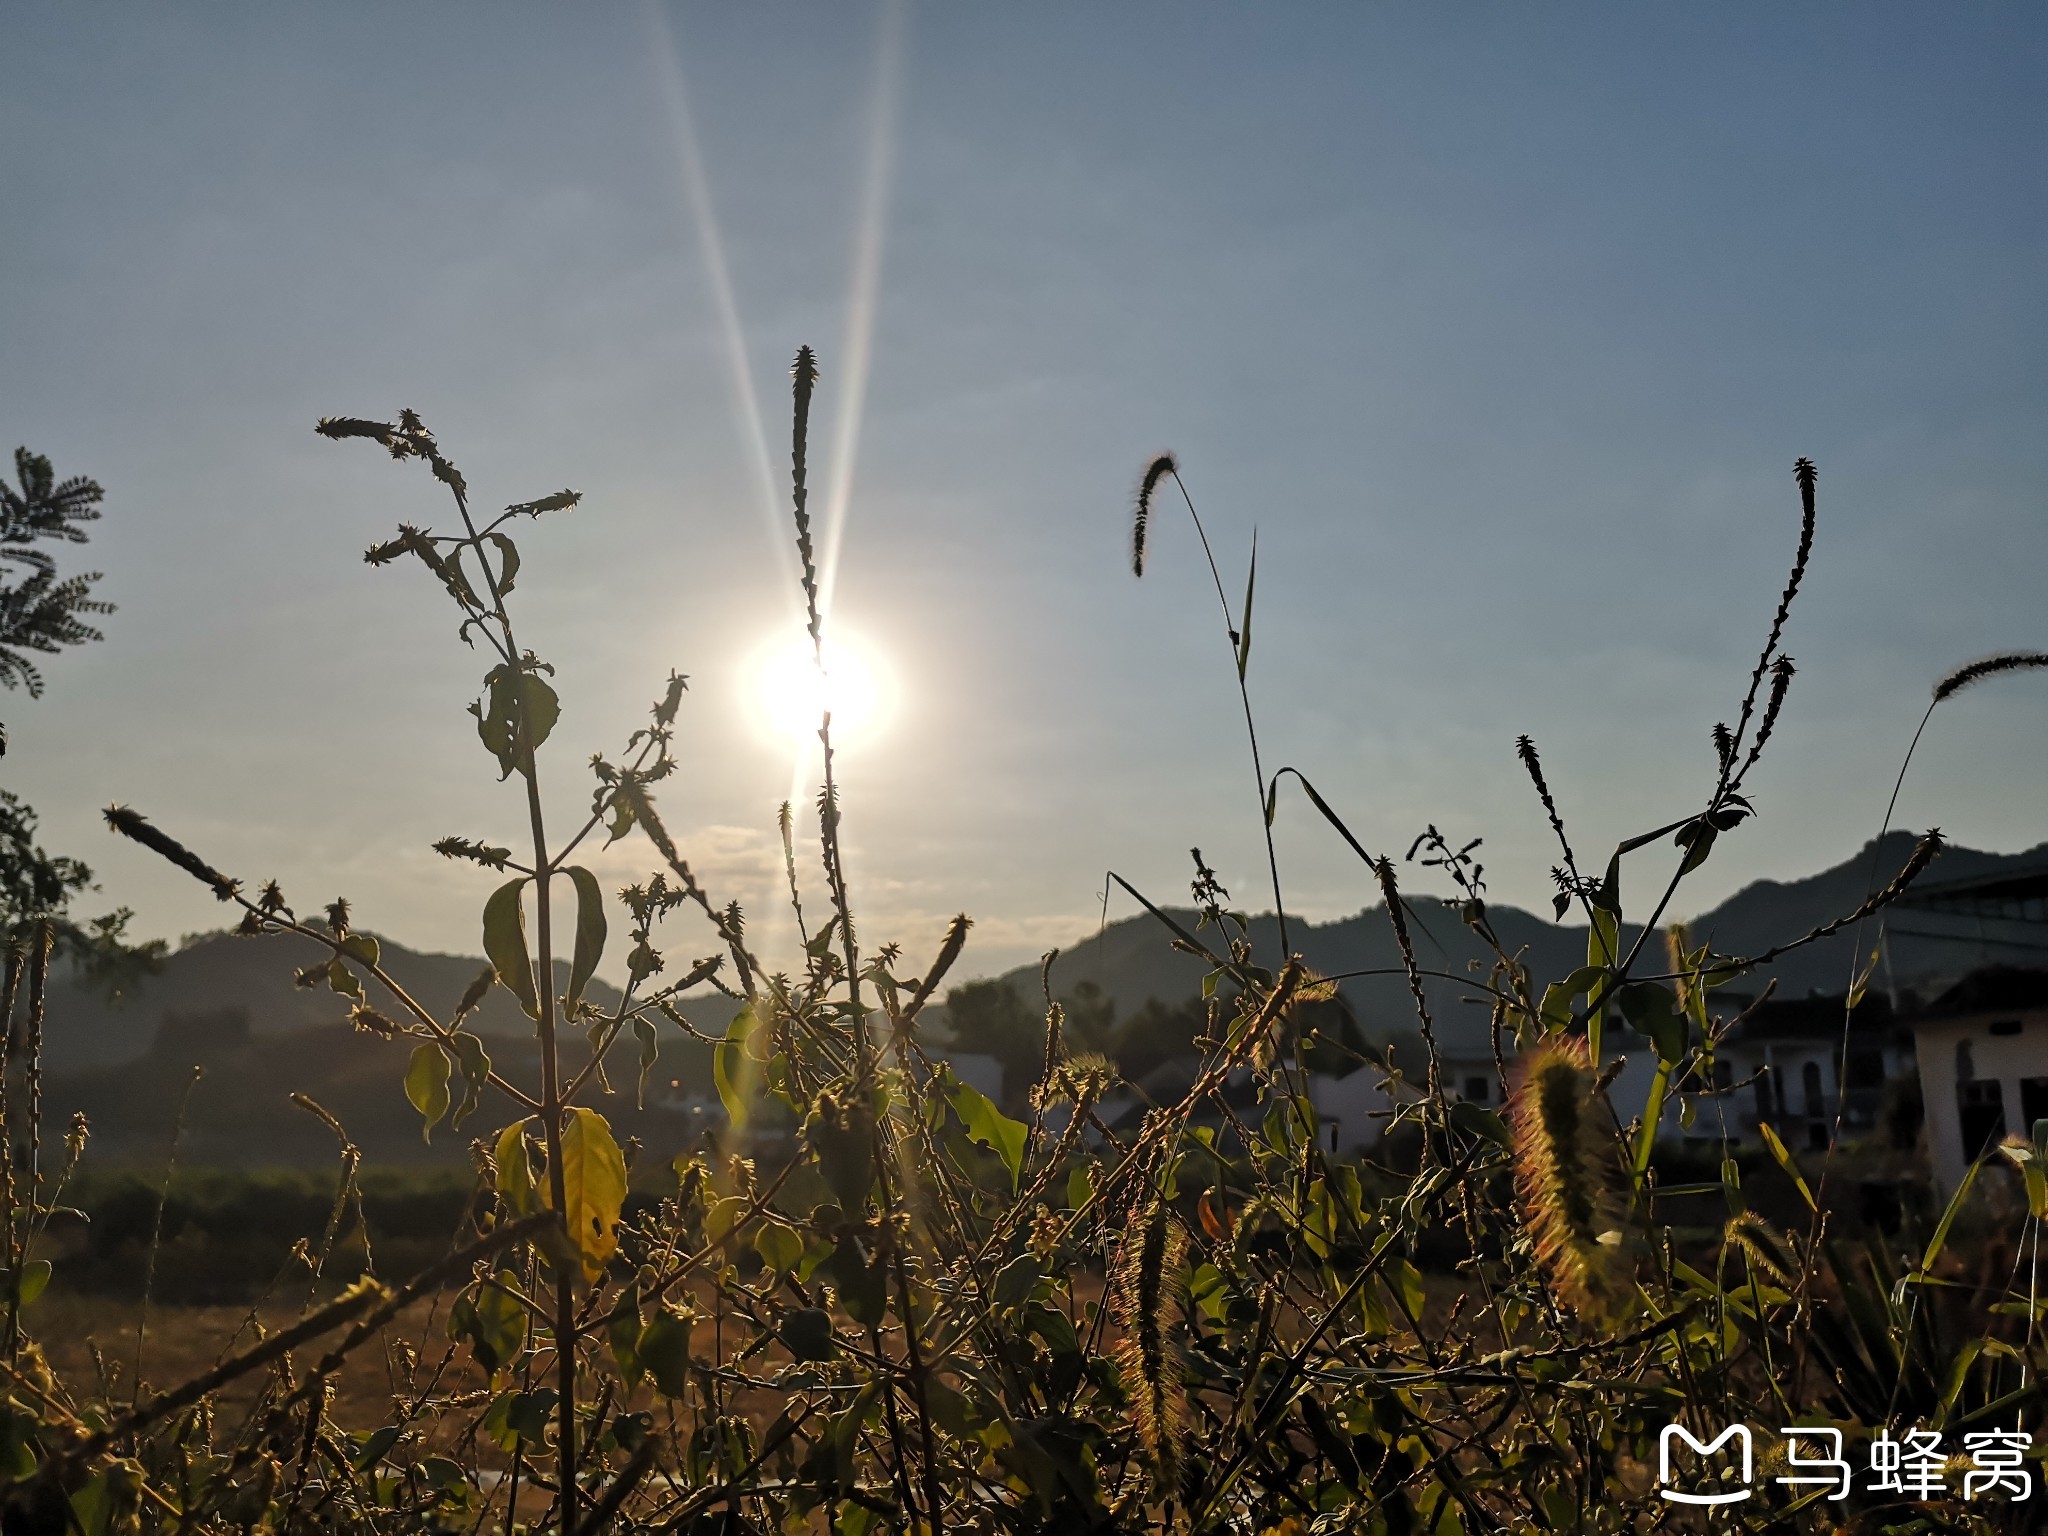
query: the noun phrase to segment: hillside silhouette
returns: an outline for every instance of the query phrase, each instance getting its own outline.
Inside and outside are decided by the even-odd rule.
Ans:
[[[160,1159],[193,1066],[206,1074],[193,1092],[181,1156],[197,1164],[321,1164],[334,1156],[333,1137],[288,1098],[305,1091],[339,1116],[372,1157],[403,1162],[461,1162],[470,1137],[503,1122],[502,1106],[488,1104],[460,1133],[444,1125],[428,1146],[401,1088],[407,1049],[351,1029],[346,1000],[323,988],[295,988],[293,972],[325,956],[315,943],[289,936],[238,938],[216,933],[185,944],[119,1008],[75,984],[53,989],[46,1032],[49,1124],[79,1109],[92,1119],[97,1158],[139,1163]],[[1801,934],[1856,907],[1874,878],[1881,885],[1905,861],[1915,838],[1899,832],[1802,881],[1757,881],[1690,922],[1693,937],[1723,953],[1748,954]],[[1162,925],[1143,913],[1079,938],[1053,965],[1054,995],[1088,997],[1122,1024],[1149,1009],[1165,1021],[1201,991],[1202,962],[1173,949]],[[1341,991],[1367,1036],[1384,1040],[1413,1030],[1412,1008],[1384,908],[1376,905],[1337,922],[1289,924],[1293,946],[1323,975],[1346,975]],[[2023,930],[1925,911],[1889,912],[1874,987],[1927,998],[1971,969],[2041,953]],[[630,1040],[613,1051],[607,1114],[625,1135],[668,1148],[702,1130],[702,1110],[685,1106],[712,1093],[707,1049],[664,1024],[646,1110],[636,1108],[637,1055]],[[1561,977],[1585,961],[1586,930],[1503,905],[1489,908],[1496,929],[1542,979]],[[382,963],[405,988],[444,1019],[484,963],[479,957],[418,952],[383,938]],[[1855,943],[1848,932],[1791,953],[1738,987],[1751,994],[1773,977],[1783,998],[1840,992],[1851,971]],[[1432,897],[1410,897],[1419,963],[1457,978],[1485,956],[1454,910]],[[531,1024],[501,987],[468,1019],[501,1069],[525,1081],[537,1071]],[[1484,1049],[1487,1017],[1472,988],[1439,976],[1424,983],[1443,1048],[1456,1054]],[[1952,846],[1927,877],[1946,881],[2048,868],[2048,844],[2010,856]],[[722,1031],[734,1006],[716,994],[685,1006],[697,1027]],[[998,977],[1035,1007],[1041,982],[1035,964]],[[1265,914],[1250,921],[1259,954],[1278,957],[1278,924]],[[587,994],[603,1008],[617,1003],[617,991],[595,982]],[[1874,919],[1861,937],[1866,959],[1880,939]],[[1193,911],[1168,909],[1191,929]]]

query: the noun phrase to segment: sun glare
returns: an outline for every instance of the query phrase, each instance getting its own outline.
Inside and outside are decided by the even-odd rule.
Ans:
[[[855,636],[829,633],[825,647],[825,671],[821,677],[808,637],[802,634],[761,648],[750,669],[750,711],[758,727],[778,744],[805,746],[815,743],[823,711],[830,707],[834,747],[862,745],[874,738],[886,724],[894,701],[886,674],[875,653]]]

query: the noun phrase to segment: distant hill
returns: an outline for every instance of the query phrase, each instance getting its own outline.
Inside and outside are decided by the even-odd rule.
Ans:
[[[488,1099],[460,1133],[443,1124],[428,1145],[402,1087],[409,1045],[382,1041],[348,1025],[349,1001],[325,987],[296,988],[294,972],[326,957],[324,947],[288,934],[243,938],[217,933],[188,942],[118,1008],[61,977],[51,990],[46,1021],[44,1126],[61,1127],[76,1110],[91,1122],[94,1164],[161,1162],[193,1067],[202,1067],[180,1142],[180,1160],[195,1165],[324,1164],[338,1151],[332,1135],[289,1099],[293,1091],[308,1093],[340,1118],[354,1141],[376,1162],[463,1162],[470,1137],[491,1132],[508,1118],[505,1101]],[[615,1096],[597,1100],[622,1137],[637,1134],[669,1155],[702,1124],[673,1103],[709,1086],[708,1051],[664,1022],[648,1110],[636,1110],[637,1046],[629,1036],[607,1059]],[[420,1003],[444,1021],[485,964],[480,957],[421,953],[380,937],[380,964]],[[465,1025],[483,1037],[500,1073],[530,1088],[539,1081],[533,1026],[504,988],[496,988]],[[707,1028],[723,1028],[732,1006],[714,997],[687,1010]],[[566,1029],[563,1056],[572,1069],[587,1059],[582,1030]],[[603,1008],[617,1004],[616,990],[594,982],[586,994]],[[372,1004],[392,1016],[399,1010],[372,989]],[[568,985],[567,962],[557,965],[557,991]]]
[[[1874,880],[1880,887],[1902,865],[1916,843],[1913,835],[1897,831],[1832,868],[1800,881],[1757,881],[1688,923],[1695,942],[1710,942],[1721,953],[1753,953],[1798,936],[1857,907]],[[1115,1002],[1120,1019],[1150,998],[1172,1004],[1197,995],[1204,969],[1201,961],[1171,948],[1171,935],[1151,916],[1140,914],[1078,941],[1054,963],[1054,995],[1069,996],[1088,981]],[[1990,932],[1973,919],[1897,910],[1885,922],[1884,959],[1874,984],[1928,995],[1981,964],[2048,961],[2048,936],[2009,925]],[[1413,1016],[1398,950],[1382,904],[1351,917],[1322,925],[1290,921],[1289,944],[1323,975],[1377,970],[1383,974],[1345,980],[1342,990],[1371,1035],[1412,1031]],[[1540,978],[1557,979],[1585,962],[1587,931],[1504,905],[1488,907],[1496,929]],[[1489,957],[1453,910],[1430,898],[1415,898],[1412,933],[1421,967],[1460,976]],[[1846,933],[1795,951],[1756,975],[1777,980],[1780,997],[1842,992],[1852,967],[1852,936]],[[1441,1042],[1450,1050],[1477,1049],[1486,1037],[1486,1012],[1456,980],[1432,979],[1425,984]],[[2048,843],[2023,853],[2003,855],[1954,846],[1944,852],[1925,879],[1945,881],[2048,868]],[[1269,914],[1251,920],[1255,950],[1270,960],[1281,952],[1277,924]],[[1022,966],[1003,977],[1029,999],[1040,996],[1039,967]],[[1876,944],[1880,924],[1873,920],[1862,937],[1866,955]],[[1170,915],[1192,930],[1195,913],[1176,907]],[[1643,894],[1624,889],[1639,912]]]
[[[325,955],[317,944],[285,935],[244,939],[214,934],[186,944],[120,1008],[63,981],[52,989],[46,1032],[46,1128],[81,1110],[93,1121],[96,1161],[158,1161],[192,1066],[206,1068],[193,1099],[181,1156],[195,1163],[322,1163],[334,1155],[332,1136],[288,1100],[292,1090],[307,1092],[338,1114],[365,1151],[381,1161],[460,1160],[469,1137],[504,1123],[503,1103],[488,1104],[460,1134],[443,1127],[427,1147],[402,1090],[405,1049],[351,1030],[346,1000],[324,988],[296,989],[292,973]],[[1693,934],[1725,953],[1751,953],[1801,934],[1856,907],[1874,877],[1880,885],[1904,862],[1914,838],[1898,832],[1832,868],[1798,882],[1758,881],[1691,922]],[[1067,997],[1093,982],[1126,1020],[1151,998],[1171,1006],[1198,995],[1203,969],[1148,915],[1082,937],[1054,964],[1054,994]],[[1876,986],[1930,996],[1978,965],[2041,959],[2042,931],[1903,909],[1889,915]],[[1324,975],[1377,971],[1343,980],[1343,991],[1369,1034],[1383,1038],[1413,1030],[1412,1008],[1383,906],[1332,923],[1291,923],[1290,944]],[[649,1109],[635,1110],[636,1051],[630,1040],[612,1053],[614,1094],[603,1106],[624,1135],[639,1134],[662,1156],[704,1129],[684,1101],[709,1089],[708,1050],[664,1023]],[[1440,1039],[1449,1051],[1477,1051],[1486,1039],[1486,1011],[1460,977],[1485,956],[1455,912],[1432,898],[1415,898],[1412,929],[1421,965],[1444,974],[1425,983]],[[1584,962],[1586,932],[1509,906],[1490,908],[1496,928],[1541,978],[1557,979]],[[419,953],[382,939],[383,965],[425,1006],[444,1019],[483,965],[480,957]],[[470,1020],[502,1070],[522,1084],[538,1080],[531,1024],[501,987]],[[1839,992],[1852,967],[1851,938],[1846,934],[1793,953],[1771,968],[1783,997]],[[1926,878],[1938,882],[2048,868],[2047,844],[2017,855],[1950,848]],[[714,996],[686,1009],[700,1028],[722,1029],[733,1005]],[[1279,955],[1278,928],[1270,914],[1252,920],[1253,940],[1262,956]],[[1025,966],[1005,976],[1027,1000],[1039,996],[1039,967]],[[581,1032],[568,1030],[564,1049],[572,1064],[585,1059]],[[617,993],[597,984],[591,998],[610,1007]],[[1879,937],[1875,922],[1864,935],[1866,953]],[[1174,917],[1192,929],[1194,913],[1175,909]]]
[[[473,1117],[459,1130],[444,1121],[428,1144],[402,1086],[411,1043],[380,1040],[344,1025],[325,1021],[290,1033],[254,1034],[240,1009],[171,1016],[154,1048],[141,1059],[54,1076],[45,1086],[45,1136],[80,1111],[90,1122],[92,1165],[161,1166],[189,1084],[192,1092],[178,1144],[180,1164],[188,1166],[331,1166],[340,1151],[336,1139],[315,1117],[290,1101],[292,1092],[307,1093],[337,1117],[373,1164],[467,1164],[471,1138],[491,1136],[517,1113],[505,1099],[487,1090]],[[636,1107],[637,1051],[630,1035],[607,1058],[613,1095],[592,1094],[585,1100],[607,1116],[621,1140],[637,1134],[659,1157],[670,1157],[709,1123],[668,1090],[672,1079],[708,1080],[707,1051],[665,1023],[660,1030],[660,1056],[644,1111]],[[538,1048],[530,1036],[493,1036],[487,1043],[494,1067],[510,1081],[531,1087],[538,1082]],[[564,1044],[564,1060],[572,1071],[588,1059],[583,1035],[573,1030]],[[204,1075],[192,1085],[194,1067]]]
[[[143,980],[120,1006],[109,1006],[100,995],[68,983],[53,987],[48,1006],[45,1070],[61,1072],[134,1060],[149,1052],[161,1021],[168,1015],[210,1013],[225,1008],[245,1009],[256,1037],[286,1035],[346,1020],[349,1001],[323,986],[303,990],[294,985],[294,973],[326,957],[324,947],[292,935],[249,937],[215,934],[193,939],[168,959],[161,973]],[[484,964],[480,957],[416,952],[380,935],[380,964],[421,1004],[445,1020]],[[508,992],[496,987],[467,1026],[485,1036],[527,1034],[532,1027]],[[594,982],[589,997],[604,1007],[616,1003],[616,991]],[[568,966],[558,961],[558,991],[567,988]],[[390,1000],[372,997],[373,1006],[391,1014]]]

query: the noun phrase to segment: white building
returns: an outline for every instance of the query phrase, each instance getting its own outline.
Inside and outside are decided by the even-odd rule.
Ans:
[[[1958,1185],[1974,1159],[2009,1133],[2030,1134],[2034,1122],[2048,1117],[2048,971],[1991,966],[1971,973],[1912,1021],[1922,1091],[1926,1144],[1937,1183],[1946,1194]]]

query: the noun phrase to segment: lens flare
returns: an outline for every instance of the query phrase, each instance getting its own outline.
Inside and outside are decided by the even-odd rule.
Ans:
[[[762,646],[747,670],[748,712],[757,729],[773,746],[815,748],[822,715],[830,709],[834,748],[857,748],[874,740],[886,727],[895,705],[893,682],[877,654],[855,636],[828,633],[824,650],[825,668],[821,675],[807,635]]]

